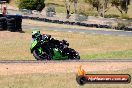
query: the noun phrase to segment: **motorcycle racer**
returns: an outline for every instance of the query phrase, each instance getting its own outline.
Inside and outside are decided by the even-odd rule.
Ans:
[[[68,48],[69,44],[66,40],[60,40],[62,41],[52,38],[51,39],[51,35],[45,34],[41,34],[40,31],[33,31],[32,34],[32,41],[30,49],[32,54],[33,52],[33,57],[34,55],[35,59],[40,60],[45,60],[45,59],[49,60],[53,59],[53,60],[68,59],[78,59],[76,60],[80,59],[80,57],[78,53],[78,51],[77,53],[74,49]]]

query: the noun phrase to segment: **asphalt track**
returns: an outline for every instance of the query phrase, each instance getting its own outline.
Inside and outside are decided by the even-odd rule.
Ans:
[[[49,63],[61,63],[70,62],[68,63],[73,62],[132,62],[132,59],[95,59],[91,60],[93,59],[90,59],[86,60],[49,60],[51,61],[46,60],[42,61],[32,60],[0,60],[0,64],[8,64],[12,63],[10,64],[15,63],[46,63],[44,64]]]
[[[49,29],[47,30],[58,31],[71,32],[85,33],[96,34],[110,35],[124,36],[132,36],[132,31],[114,31],[116,30],[113,31],[108,29],[106,30],[99,30],[91,29],[85,30],[87,29],[72,28],[59,28],[55,27],[41,26],[37,26],[23,25],[22,28],[25,29],[36,29],[45,30]]]
[[[125,36],[132,36],[132,31],[112,31],[108,30],[110,31],[102,30],[96,30],[90,29],[92,30],[88,29],[89,30],[83,29],[79,29],[75,28],[77,29],[73,28],[59,28],[44,26],[35,26],[23,25],[24,30],[26,28],[30,29],[32,28],[36,29],[34,28],[39,29],[43,29],[44,31],[44,28],[49,30],[58,31],[70,32],[74,32],[85,33],[98,34],[111,35]],[[9,13],[11,14],[16,13],[18,13],[23,14],[19,11],[10,9]]]

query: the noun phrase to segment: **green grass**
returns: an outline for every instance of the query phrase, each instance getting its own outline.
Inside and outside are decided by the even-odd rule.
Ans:
[[[102,58],[108,59],[113,58],[120,58],[124,59],[127,58],[125,59],[132,57],[132,50],[123,50],[121,51],[114,51],[110,52],[100,53],[94,54],[82,55],[82,59],[83,58],[95,59]]]
[[[0,79],[0,87],[3,88],[130,88],[132,87],[132,83],[128,84],[87,84],[83,86],[78,85],[76,81],[76,73],[51,73],[47,74],[35,73],[33,74],[26,74],[10,75],[2,76],[1,74]],[[103,74],[128,74],[132,75],[132,69],[126,69],[128,70],[114,71],[110,71],[94,72],[88,72],[89,74],[93,73],[94,74],[100,74],[98,73]]]
[[[50,34],[53,37],[60,40],[64,39],[68,41],[70,44],[69,48],[70,47],[73,48],[79,52],[81,56],[81,58],[94,59],[107,58],[123,58],[121,59],[128,58],[132,58],[132,37],[130,36],[117,36],[107,35],[89,34],[83,34],[74,32],[74,33],[65,32],[49,31],[48,29],[46,30],[41,30],[42,33]],[[0,44],[1,42],[0,51],[0,59],[3,60],[34,60],[34,58],[30,52],[31,34],[32,30],[30,29],[24,29],[25,33],[17,33],[19,32],[14,33],[3,31],[0,32]]]

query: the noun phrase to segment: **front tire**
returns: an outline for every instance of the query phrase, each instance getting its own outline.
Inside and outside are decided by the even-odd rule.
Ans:
[[[43,55],[39,55],[37,50],[34,50],[33,52],[33,56],[34,56],[36,60],[49,60],[49,55],[45,52],[44,51]]]
[[[35,51],[34,49],[33,53],[33,57],[34,56],[36,60],[42,60],[39,56],[36,49]]]
[[[72,60],[80,60],[80,56],[78,52],[73,49],[69,48],[69,59]]]
[[[80,56],[77,51],[75,55],[74,53],[70,58],[70,60],[80,60]]]

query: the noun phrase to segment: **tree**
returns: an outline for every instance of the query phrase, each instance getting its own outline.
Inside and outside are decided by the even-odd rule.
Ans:
[[[77,6],[78,0],[64,0],[64,4],[65,2],[67,16],[66,15],[67,20],[70,16],[71,4],[74,3],[74,10],[76,14],[77,10]]]
[[[44,1],[46,0],[39,0],[38,3],[37,7],[36,8],[37,11],[42,11],[45,6]]]
[[[129,12],[128,11],[128,5],[130,5],[130,1],[132,0],[84,0],[85,2],[90,4],[94,9],[95,7],[97,11],[99,16],[103,16],[105,12],[107,12],[108,11],[110,7],[108,7],[108,5],[110,2],[111,6],[115,6],[120,12],[121,14]]]
[[[98,15],[103,17],[105,12],[107,12],[109,8],[108,7],[109,0],[84,0],[85,2],[89,4],[94,8],[97,10],[98,14]]]
[[[130,5],[130,0],[110,0],[110,1],[112,5],[113,6],[114,6],[119,10],[122,15],[123,13],[123,12],[127,14],[128,10],[128,5]]]
[[[6,0],[8,4],[9,3],[10,3],[11,0]]]
[[[22,9],[35,10],[41,11],[45,6],[44,1],[46,0],[20,0],[19,8]]]
[[[77,12],[77,6],[78,0],[73,0],[74,4],[74,10],[76,14]]]

